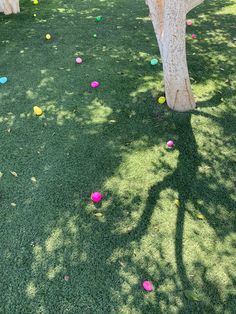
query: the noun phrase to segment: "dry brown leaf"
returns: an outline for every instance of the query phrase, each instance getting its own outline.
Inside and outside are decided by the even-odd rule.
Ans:
[[[190,300],[192,301],[196,301],[197,302],[201,301],[200,298],[201,297],[197,294],[198,293],[192,290],[185,290],[184,293],[185,297]]]
[[[205,218],[205,216],[203,214],[199,213],[195,216],[200,220],[204,220]]]
[[[95,213],[94,215],[97,217],[102,217],[104,215],[101,213]]]
[[[175,204],[178,208],[180,205],[180,200],[178,199],[175,200]]]
[[[31,181],[34,183],[38,182],[36,181],[38,180],[34,177],[31,177]]]
[[[18,177],[17,173],[14,171],[10,171],[10,172],[13,176]]]

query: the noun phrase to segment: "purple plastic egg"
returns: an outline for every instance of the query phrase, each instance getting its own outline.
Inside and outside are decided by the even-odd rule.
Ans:
[[[143,284],[143,289],[146,291],[150,292],[154,290],[154,288],[152,282],[148,281],[144,281]]]
[[[186,22],[187,26],[192,26],[193,23],[192,20],[187,20]]]
[[[173,140],[169,140],[167,143],[167,147],[169,148],[173,148],[174,146],[174,141]]]
[[[100,85],[100,83],[96,81],[92,81],[94,82],[91,82],[90,86],[93,88],[98,88]]]
[[[102,199],[102,194],[99,192],[94,192],[93,194],[92,192],[91,199],[94,203],[99,203]]]
[[[82,64],[83,61],[82,58],[78,57],[76,59],[76,63],[78,64]]]

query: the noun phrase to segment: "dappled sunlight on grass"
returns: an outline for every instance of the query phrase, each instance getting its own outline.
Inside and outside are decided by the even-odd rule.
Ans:
[[[36,287],[35,286],[34,281],[33,283],[32,281],[28,283],[26,290],[27,296],[31,299],[35,298],[37,291]]]
[[[45,244],[45,248],[48,253],[52,253],[54,251],[58,249],[64,244],[63,242],[64,238],[62,234],[62,230],[59,228],[55,228],[51,233],[50,237],[46,240]]]
[[[44,77],[38,85],[38,88],[46,87],[48,88],[50,84],[53,84],[54,82],[54,77],[45,77],[45,79]]]
[[[8,112],[6,116],[0,116],[0,123],[4,123],[7,127],[12,127],[14,124],[16,117],[12,112]]]
[[[109,115],[112,113],[112,109],[104,104],[96,98],[92,102],[88,107],[89,115],[89,123],[96,124],[101,124],[107,122],[108,120]]]
[[[226,6],[224,6],[216,12],[216,15],[227,14],[233,14],[231,13],[236,11],[236,4],[232,1],[231,0],[231,4]]]
[[[234,293],[235,277],[235,240],[234,136],[235,114],[234,103],[233,46],[232,1],[226,0],[223,7],[221,1],[207,1],[189,16],[195,23],[188,30],[187,49],[189,66],[194,92],[198,101],[198,109],[190,114],[180,115],[157,103],[157,97],[164,95],[162,66],[153,30],[144,1],[137,3],[133,1],[60,1],[40,2],[37,7],[23,0],[21,14],[9,17],[0,16],[1,30],[1,74],[9,77],[8,83],[0,87],[1,164],[0,169],[1,223],[0,234],[2,251],[0,265],[4,271],[1,278],[1,302],[4,313],[77,313],[165,313],[231,313],[235,307]],[[184,289],[195,289],[201,293],[201,299],[198,303],[184,297]],[[102,203],[96,205],[89,199],[92,191],[100,191],[103,195]],[[144,279],[153,281],[155,291],[148,294],[141,288]],[[35,105],[42,107],[43,115],[37,118],[32,111]],[[96,90],[89,88],[92,80],[98,80],[102,85]],[[166,149],[166,143],[170,138],[176,142],[173,150]],[[76,66],[74,58],[79,55],[83,58],[83,64]],[[156,67],[151,66],[150,61],[155,56],[160,62]],[[198,34],[198,40],[193,42],[190,37],[192,31]],[[52,41],[45,41],[45,33],[52,33]],[[95,22],[96,15],[103,15],[100,23]],[[32,17],[32,12],[37,12],[37,18]],[[19,176],[14,176],[10,171],[15,171]],[[198,214],[204,215],[202,219],[197,218]]]
[[[64,8],[57,8],[54,10],[53,11],[65,14],[73,14],[77,13],[75,9],[63,7]]]
[[[63,267],[61,266],[56,266],[54,267],[49,267],[48,272],[47,270],[47,275],[46,275],[49,280],[50,280],[54,279],[57,275],[62,273]]]
[[[132,97],[136,97],[140,95],[138,94],[143,94],[149,92],[151,92],[153,96],[153,97],[157,97],[157,95],[161,93],[163,89],[163,83],[155,77],[149,76],[151,77],[146,77],[148,76],[142,78],[142,79],[144,82],[138,87],[136,91],[131,91],[133,92],[129,95]]]

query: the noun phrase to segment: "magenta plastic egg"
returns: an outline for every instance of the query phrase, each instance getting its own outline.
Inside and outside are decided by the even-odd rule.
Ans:
[[[93,88],[98,88],[100,85],[100,83],[96,81],[92,81],[94,82],[91,82],[90,86]]]
[[[192,36],[192,39],[196,39],[197,37],[197,35],[196,34],[192,34],[191,38]]]
[[[82,58],[78,57],[76,59],[76,63],[79,64],[81,64],[83,62]]]
[[[146,291],[150,292],[154,290],[153,285],[150,281],[144,281],[143,284],[143,289]]]
[[[92,192],[91,199],[94,203],[99,203],[102,199],[102,194],[99,192],[94,192],[93,194]]]
[[[167,147],[169,148],[173,148],[174,146],[174,141],[173,140],[169,140],[167,143]]]
[[[193,23],[192,20],[187,20],[186,23],[188,26],[192,26]]]

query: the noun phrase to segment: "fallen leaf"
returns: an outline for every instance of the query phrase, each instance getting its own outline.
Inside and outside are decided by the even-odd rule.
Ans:
[[[4,173],[0,172],[0,178],[4,175],[2,174]]]
[[[12,208],[13,207],[16,207],[16,204],[15,203],[11,203]]]
[[[184,293],[185,297],[190,300],[199,302],[200,300],[199,296],[198,295],[195,291],[191,290],[185,290]]]
[[[31,181],[34,183],[38,182],[37,181],[35,177],[31,177]]]
[[[197,218],[201,220],[205,219],[205,216],[199,213],[199,214],[196,215]]]
[[[13,176],[18,177],[17,173],[14,171],[10,171],[10,172]]]
[[[125,265],[123,262],[119,261],[119,263],[123,268]]]
[[[101,213],[95,213],[94,215],[97,217],[102,217],[104,215]]]
[[[180,205],[180,200],[178,199],[175,200],[175,204],[178,208]]]
[[[11,131],[10,127],[7,131],[9,134]]]

